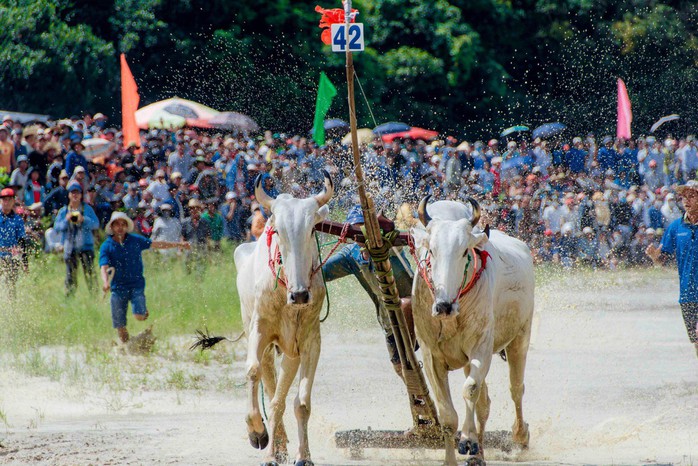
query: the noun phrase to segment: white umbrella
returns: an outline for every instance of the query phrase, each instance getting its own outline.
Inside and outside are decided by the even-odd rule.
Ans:
[[[100,138],[82,139],[82,143],[85,148],[82,152],[83,156],[90,160],[94,159],[96,157],[101,157],[105,156],[114,150],[115,146],[112,142],[105,139]]]
[[[357,138],[359,145],[364,144],[369,144],[375,140],[376,136],[371,128],[361,128],[357,130]],[[351,132],[346,134],[342,141],[342,145],[350,145],[352,141]]]
[[[153,113],[147,122],[147,127],[150,129],[166,129],[170,130],[177,129],[184,127],[187,122],[186,118],[179,115],[172,114],[164,110],[160,110]]]
[[[211,127],[209,120],[221,112],[196,102],[176,97],[172,98],[150,104],[137,110],[135,114],[137,125],[141,128],[147,128],[149,123],[154,115],[162,111],[185,118],[187,126],[202,127],[207,128]]]
[[[681,117],[677,114],[672,114],[663,117],[653,124],[650,130],[650,134],[657,130],[660,126],[667,122],[677,120]]]

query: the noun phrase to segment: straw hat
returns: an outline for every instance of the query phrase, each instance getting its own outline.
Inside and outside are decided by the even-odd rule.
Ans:
[[[118,212],[113,212],[111,217],[108,223],[105,228],[106,233],[109,235],[113,235],[112,225],[114,221],[118,220],[122,220],[126,221],[127,225],[127,233],[134,231],[134,226],[133,222],[125,213],[116,211]]]
[[[188,201],[188,207],[191,208],[202,208],[204,207],[200,200],[195,198],[193,198]]]

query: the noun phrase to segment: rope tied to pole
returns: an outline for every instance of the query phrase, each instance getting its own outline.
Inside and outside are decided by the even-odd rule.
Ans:
[[[384,243],[379,247],[372,245],[372,241],[366,233],[365,229],[363,226],[362,229],[366,238],[366,248],[374,262],[380,262],[389,260],[391,251],[393,244],[400,234],[400,230],[395,230],[381,234]]]

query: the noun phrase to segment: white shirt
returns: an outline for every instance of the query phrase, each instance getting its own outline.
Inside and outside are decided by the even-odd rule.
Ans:
[[[147,191],[151,192],[155,200],[158,205],[164,201],[171,199],[167,183],[155,180],[150,183],[147,189]]]

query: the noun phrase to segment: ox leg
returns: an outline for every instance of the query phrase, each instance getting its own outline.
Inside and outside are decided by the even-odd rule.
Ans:
[[[281,360],[278,384],[276,386],[270,408],[270,415],[269,419],[271,443],[268,461],[275,461],[281,464],[288,462],[288,452],[287,448],[288,440],[283,421],[283,417],[285,412],[287,395],[290,388],[297,373],[300,362],[300,358],[291,358],[284,355]]]
[[[438,412],[438,416],[443,432],[445,448],[445,457],[444,464],[451,466],[457,464],[454,446],[454,438],[457,427],[457,413],[452,401],[448,379],[448,371],[446,366],[441,361],[435,360],[431,352],[423,346],[425,371],[433,389],[435,402]]]
[[[460,454],[475,456],[479,458],[485,457],[482,446],[479,433],[475,423],[475,418],[476,406],[478,402],[491,361],[491,341],[489,345],[489,350],[487,350],[488,344],[482,343],[474,350],[469,362],[464,368],[466,379],[463,388],[463,396],[466,406],[466,412],[463,421],[458,449]],[[479,430],[484,434],[487,417],[479,418]],[[488,396],[486,392],[484,396]]]
[[[489,417],[491,401],[488,392],[486,381],[483,381],[479,396],[476,403],[476,411],[478,426],[478,441],[484,454],[484,442],[483,444],[486,423]]]
[[[246,367],[247,376],[248,414],[246,418],[247,428],[249,439],[252,446],[258,449],[262,449],[266,448],[269,440],[268,434],[262,418],[258,400],[259,384],[263,369],[260,362],[269,343],[268,337],[264,337],[265,333],[261,332],[259,326],[259,321],[256,320],[252,322],[249,334]]]
[[[507,346],[506,351],[510,377],[510,392],[515,408],[515,421],[512,427],[512,437],[514,442],[523,448],[527,448],[529,443],[529,433],[528,424],[524,421],[522,403],[523,395],[525,390],[524,381],[524,375],[529,344],[530,336],[530,329],[526,334],[518,336]]]
[[[312,336],[305,341],[304,348],[301,349],[300,366],[299,390],[294,405],[294,409],[297,421],[298,428],[299,444],[296,460],[296,466],[312,466],[311,456],[309,448],[308,437],[308,422],[311,411],[311,393],[320,353],[320,334],[318,329],[309,331]]]

